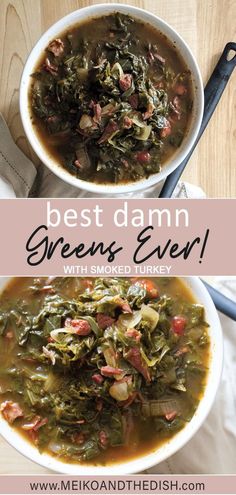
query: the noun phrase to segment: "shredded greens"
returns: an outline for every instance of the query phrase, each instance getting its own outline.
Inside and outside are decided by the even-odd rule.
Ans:
[[[113,459],[117,460],[122,453],[116,447],[123,447],[123,454],[134,455],[169,438],[191,420],[200,399],[206,378],[209,341],[203,306],[192,302],[191,297],[178,279],[103,279],[55,278],[51,280],[41,279],[16,279],[3,293],[0,300],[0,409],[4,418],[26,435],[41,451],[45,449],[55,456],[75,462],[109,462]]]
[[[152,28],[130,17],[117,13],[102,18],[92,19],[88,23],[75,28],[49,44],[43,59],[32,77],[33,81],[30,97],[33,113],[44,141],[55,151],[65,167],[80,179],[105,183],[135,181],[160,171],[162,163],[180,144],[187,130],[189,117],[191,113],[191,76],[174,48],[169,46],[166,39]]]

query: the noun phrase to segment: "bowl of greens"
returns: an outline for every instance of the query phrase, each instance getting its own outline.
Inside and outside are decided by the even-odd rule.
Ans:
[[[25,132],[35,152],[51,171],[71,185],[99,194],[124,194],[150,188],[167,177],[181,162],[189,152],[198,134],[202,118],[204,97],[200,73],[195,59],[185,42],[169,25],[151,13],[131,6],[118,4],[103,4],[86,7],[71,13],[56,23],[43,34],[28,57],[22,76],[20,91],[20,111]]]
[[[114,278],[41,277],[1,279],[0,310],[0,432],[7,441],[27,457],[39,464],[59,473],[91,475],[131,474],[146,469],[159,463],[175,453],[197,432],[211,408],[220,380],[223,351],[221,328],[215,307],[203,284],[195,277],[182,278],[166,277],[148,279]]]

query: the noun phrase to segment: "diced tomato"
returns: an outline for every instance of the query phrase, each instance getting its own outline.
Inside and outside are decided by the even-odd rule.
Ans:
[[[149,152],[147,151],[140,151],[135,154],[135,158],[138,162],[143,163],[149,163],[151,159],[151,156]]]
[[[136,285],[140,285],[140,286],[145,288],[150,298],[155,298],[159,297],[159,292],[155,284],[155,283],[148,279],[143,279],[135,281]]]
[[[124,92],[131,88],[132,82],[132,75],[130,74],[125,74],[120,78],[119,83],[120,89]]]
[[[53,338],[50,336],[47,338],[48,343],[52,343],[55,342]]]
[[[101,385],[103,383],[104,379],[99,373],[92,375],[92,379],[96,384]]]
[[[112,325],[114,323],[115,319],[115,318],[110,317],[110,316],[103,313],[97,313],[96,318],[96,320],[100,328],[104,330],[108,327]]]
[[[79,324],[80,326],[80,323],[85,321],[86,320],[76,319],[71,319],[70,322],[70,326],[73,327],[73,328],[78,326]]]
[[[89,335],[91,331],[91,327],[89,323],[85,320],[79,319],[72,319],[70,323],[70,326],[74,328],[76,330],[76,334],[81,336],[85,336]]]
[[[171,323],[171,327],[174,333],[181,336],[182,335],[184,334],[185,326],[186,328],[187,321],[185,317],[180,315],[178,315],[173,317]]]
[[[114,375],[121,375],[123,372],[123,370],[119,368],[115,368],[111,366],[107,365],[102,367],[101,368],[101,374],[104,376],[108,377],[112,377]]]

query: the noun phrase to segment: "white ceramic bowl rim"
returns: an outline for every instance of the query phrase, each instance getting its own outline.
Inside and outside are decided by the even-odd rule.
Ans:
[[[209,330],[211,344],[210,351],[211,356],[208,377],[205,391],[195,414],[189,423],[169,441],[155,451],[151,453],[135,459],[118,464],[104,466],[92,466],[64,463],[46,454],[40,454],[37,449],[28,442],[12,428],[8,424],[4,419],[0,417],[0,434],[14,447],[21,453],[33,461],[47,468],[60,473],[72,475],[124,475],[139,472],[149,468],[163,461],[174,454],[186,444],[198,430],[206,418],[212,406],[220,380],[223,360],[223,341],[221,327],[216,309],[208,292],[201,281],[196,277],[183,277],[183,280],[190,289],[198,302],[204,304],[206,315],[206,319],[210,325]],[[0,283],[3,287],[7,280],[6,278],[1,278]]]
[[[196,61],[190,49],[182,38],[171,26],[155,15],[145,10],[125,4],[120,4],[112,3],[110,4],[99,4],[89,6],[70,13],[51,26],[40,38],[32,50],[27,60],[22,76],[20,88],[20,111],[24,129],[30,143],[42,162],[56,175],[69,184],[93,193],[110,195],[132,193],[153,187],[166,178],[182,161],[187,155],[193,146],[199,132],[203,114],[204,98],[203,87],[200,72]],[[194,96],[193,101],[193,113],[190,128],[180,147],[159,173],[151,175],[148,179],[144,179],[126,184],[116,185],[111,184],[107,185],[97,184],[92,182],[84,181],[73,176],[68,171],[58,164],[46,151],[35,131],[32,123],[29,109],[28,96],[30,77],[35,68],[36,62],[50,41],[64,31],[71,25],[75,25],[90,17],[96,17],[117,11],[125,14],[129,14],[152,25],[165,34],[176,46],[189,67],[192,75]]]

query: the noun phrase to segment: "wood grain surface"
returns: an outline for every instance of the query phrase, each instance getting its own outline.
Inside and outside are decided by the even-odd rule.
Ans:
[[[53,23],[61,17],[73,10],[89,5],[103,2],[88,0],[0,0],[0,110],[7,121],[14,139],[21,148],[37,164],[37,159],[34,155],[23,132],[18,108],[19,86],[22,70],[27,57],[31,49],[42,33]],[[150,10],[172,25],[187,42],[197,59],[205,84],[218,58],[227,42],[235,40],[236,0],[122,0],[122,2]],[[236,197],[236,173],[235,84],[236,70],[231,79],[215,113],[206,131],[193,155],[184,175],[184,179],[200,186],[204,189],[208,197]]]
[[[18,103],[20,79],[24,64],[31,49],[42,33],[53,23],[61,17],[73,10],[92,4],[105,2],[86,0],[0,0],[0,110],[3,114],[10,128],[13,138],[26,154],[37,164],[37,159],[34,155],[24,135],[20,119]],[[150,10],[172,25],[187,42],[197,59],[205,84],[218,58],[227,42],[235,40],[236,0],[123,0],[119,3],[126,3]],[[236,173],[235,86],[236,71],[231,79],[216,111],[184,174],[184,179],[202,187],[209,197],[236,197]],[[44,473],[48,470],[39,466],[26,459],[0,438],[0,473],[12,473],[31,474]]]

